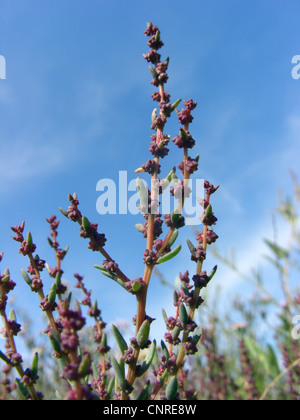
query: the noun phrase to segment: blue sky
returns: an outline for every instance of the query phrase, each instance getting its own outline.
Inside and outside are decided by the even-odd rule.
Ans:
[[[119,170],[128,170],[128,177],[134,177],[134,170],[149,158],[150,118],[154,105],[150,96],[153,90],[147,64],[141,55],[149,50],[143,33],[147,22],[151,21],[160,27],[165,46],[162,50],[162,57],[170,56],[169,79],[167,86],[173,100],[193,98],[198,104],[191,130],[197,144],[195,152],[200,154],[200,176],[222,186],[213,198],[215,212],[219,219],[216,230],[220,237],[218,247],[225,254],[235,247],[239,261],[245,270],[263,263],[260,256],[266,251],[261,238],[272,237],[272,213],[277,205],[277,190],[292,191],[289,170],[294,170],[299,176],[300,82],[291,77],[293,56],[300,54],[298,22],[300,7],[299,1],[255,0],[187,0],[139,1],[65,0],[13,2],[9,0],[0,0],[0,54],[6,58],[8,79],[0,81],[0,249],[6,253],[1,269],[9,265],[13,278],[19,282],[15,293],[19,306],[26,306],[29,311],[39,303],[20,279],[19,270],[27,266],[27,261],[17,253],[18,244],[11,240],[9,226],[20,224],[24,219],[38,246],[39,255],[54,265],[54,260],[47,243],[48,227],[45,218],[58,213],[58,206],[67,207],[67,194],[76,191],[80,198],[82,212],[99,225],[108,238],[107,249],[118,261],[122,268],[132,279],[143,274],[142,256],[145,243],[133,226],[143,221],[140,216],[113,215],[101,216],[96,212],[97,182],[104,177],[118,180]],[[60,231],[61,246],[71,245],[70,252],[64,263],[65,279],[71,283],[74,271],[85,275],[88,287],[94,290],[106,320],[129,319],[135,314],[134,298],[100,276],[92,267],[103,260],[86,249],[87,243],[79,238],[77,226],[66,220],[62,220]],[[149,315],[160,316],[160,307],[169,305],[171,296],[154,278],[149,297]],[[194,270],[185,249],[178,260],[163,270],[172,283],[179,271]],[[217,282],[233,295],[243,285],[220,266]],[[175,148],[164,162],[164,174],[183,159]],[[178,131],[178,125],[174,117],[165,130],[174,137]],[[209,271],[216,262],[212,256],[205,267]]]

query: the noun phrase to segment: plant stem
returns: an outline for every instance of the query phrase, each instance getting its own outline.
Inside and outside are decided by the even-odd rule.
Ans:
[[[261,401],[265,400],[270,390],[276,385],[279,380],[293,369],[299,365],[300,365],[300,358],[296,360],[289,366],[278,375],[271,383],[266,389],[260,398],[260,402]]]
[[[185,356],[185,343],[188,341],[189,331],[184,331],[182,340],[178,356],[176,362],[177,367],[176,372],[180,369],[183,363]],[[193,298],[193,302],[190,308],[189,314],[189,319],[192,320],[194,319],[197,302],[200,295],[201,288],[195,287]],[[208,230],[207,225],[203,224],[203,236],[202,234],[203,241],[203,250],[206,251],[207,249],[207,232]],[[196,275],[200,275],[202,271],[203,265],[204,260],[200,259],[197,263]],[[206,200],[209,206],[210,199],[210,195],[206,193]]]
[[[8,338],[10,349],[15,353],[17,353],[17,349],[15,343],[13,335],[10,332],[8,321],[6,314],[4,310],[3,309],[0,313],[3,319],[6,333]],[[28,385],[26,386],[33,400],[38,400],[40,399],[35,389],[34,385]],[[17,372],[20,377],[20,379],[22,379],[25,373],[23,369],[22,364],[17,364],[19,365],[13,365],[13,366]]]

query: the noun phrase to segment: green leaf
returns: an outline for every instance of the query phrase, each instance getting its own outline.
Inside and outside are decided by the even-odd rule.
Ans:
[[[1,351],[0,352],[0,359],[6,363],[6,364],[11,366],[12,364],[12,363],[8,357]]]
[[[146,209],[148,209],[148,199],[149,195],[148,194],[148,187],[147,189],[143,181],[140,177],[137,177],[136,182],[136,187],[137,191],[140,201],[141,206]]]
[[[107,392],[109,401],[111,399],[112,399],[113,394],[115,385],[115,377],[112,377],[110,380],[109,384],[108,385]]]
[[[26,272],[24,271],[26,270],[21,269],[21,274],[25,282],[30,286],[31,286],[31,282],[32,282],[30,278]]]
[[[103,347],[107,347],[107,337],[106,333],[103,332],[101,338],[101,346]]]
[[[125,375],[124,369],[123,369],[115,358],[115,357],[112,356],[111,360],[113,368],[117,378],[119,386],[122,391],[125,391],[126,389],[126,384],[127,386]]]
[[[176,210],[172,212],[171,215],[171,219],[172,223],[176,225],[179,221],[181,216],[181,214],[177,211]]]
[[[27,237],[27,243],[28,247],[31,247],[33,242],[31,232],[28,232]]]
[[[76,298],[74,301],[74,310],[80,314],[81,315],[82,313],[81,306],[78,300]]]
[[[36,380],[38,376],[38,367],[39,357],[37,351],[34,355],[32,362],[31,369],[31,375],[34,380]]]
[[[170,246],[171,248],[177,239],[179,233],[178,229],[177,231],[173,231],[175,232],[173,233],[168,244],[169,248]]]
[[[182,128],[180,128],[180,137],[183,142],[187,140],[187,132]]]
[[[152,123],[155,123],[155,121],[157,117],[157,108],[155,108],[152,113],[151,117]]]
[[[85,231],[89,232],[90,230],[90,223],[88,219],[84,216],[82,218],[82,225]]]
[[[205,211],[205,215],[208,219],[209,218],[211,217],[213,213],[212,209],[212,205],[210,204],[209,204],[206,209]]]
[[[95,268],[100,270],[102,273],[102,274],[111,279],[115,281],[116,281],[116,277],[117,277],[116,275],[108,271],[103,267],[105,266],[95,265],[94,266]]]
[[[14,309],[11,309],[8,316],[8,320],[13,321],[17,322],[15,321],[17,321],[16,315]]]
[[[52,347],[53,349],[56,353],[61,354],[61,348],[60,344],[59,339],[54,336],[55,335],[50,335],[49,339]]]
[[[215,274],[216,274],[218,266],[216,265],[213,269],[209,276],[208,277],[209,281],[211,281]]]
[[[23,398],[28,399],[30,398],[30,394],[28,390],[20,380],[20,379],[17,378],[16,381],[18,389],[20,392]]]
[[[166,178],[165,177],[165,182],[169,185],[175,175],[176,171],[176,167],[174,167],[170,172]]]
[[[172,332],[172,339],[175,340],[178,338],[181,332],[181,328],[177,326],[176,325]]]
[[[98,304],[97,300],[95,300],[93,306],[93,308],[95,312],[98,311]]]
[[[178,302],[179,296],[178,298],[178,294],[176,290],[174,290],[173,295],[173,302],[174,306],[176,306]]]
[[[164,255],[157,261],[157,264],[160,264],[170,260],[174,258],[181,250],[181,245],[180,245],[175,248],[175,249]]]
[[[149,400],[150,392],[150,386],[151,384],[149,379],[143,388],[141,392],[137,398],[137,400],[142,400],[146,401]]]
[[[195,247],[189,239],[187,239],[187,244],[192,255],[193,254],[196,252],[196,248]]]
[[[140,282],[138,281],[134,281],[132,285],[132,289],[136,294],[141,288],[142,287]]]
[[[136,228],[138,232],[143,233],[144,233],[145,229],[143,224],[136,224],[135,227]]]
[[[176,229],[178,229],[184,226],[185,225],[185,221],[183,216],[176,210],[171,213],[171,220]]]
[[[67,297],[67,301],[69,305],[70,305],[72,298],[72,292],[70,292]]]
[[[167,368],[162,375],[160,379],[160,383],[162,387],[163,386],[165,381],[169,374],[169,372]]]
[[[67,218],[68,218],[68,212],[62,208],[60,206],[59,208],[60,212]]]
[[[137,337],[137,341],[140,348],[143,348],[147,343],[149,338],[150,330],[150,323],[148,319],[146,319],[142,324],[139,330],[136,339]]]
[[[50,289],[48,297],[48,302],[49,300],[50,305],[53,305],[55,301],[56,297],[56,283],[53,283]]]
[[[166,359],[166,361],[168,361],[170,357],[168,349],[164,341],[162,339],[161,341],[161,347],[164,355]]]
[[[178,107],[181,102],[181,99],[178,99],[177,101],[172,104],[171,111],[172,112]]]
[[[89,355],[85,355],[78,368],[78,373],[82,379],[83,378],[84,378],[89,372],[91,365],[91,360]]]
[[[102,274],[118,283],[121,286],[126,290],[125,284],[123,280],[121,279],[116,275],[108,271],[102,266],[98,265],[94,265],[95,268],[100,270]]]
[[[154,339],[153,342],[152,342],[146,357],[139,371],[139,375],[137,376],[141,376],[144,375],[151,365],[153,360],[156,353],[156,342]]]
[[[289,252],[275,243],[268,240],[264,240],[264,241],[267,245],[273,252],[278,259],[287,259],[289,256]]]
[[[178,389],[178,381],[176,376],[173,376],[170,380],[167,386],[166,390],[166,394],[167,400],[174,400],[174,399],[176,396]]]
[[[162,312],[163,318],[166,324],[167,324],[168,320],[168,317],[166,312],[165,309],[162,309]]]
[[[183,291],[185,295],[187,295],[191,292],[190,291],[186,284],[184,283],[182,283],[182,287],[181,285]]]
[[[151,74],[154,79],[157,79],[158,77],[158,75],[154,67],[150,65],[149,68]]]
[[[61,272],[58,272],[55,279],[56,288],[59,289],[61,286]]]
[[[269,356],[264,350],[256,341],[255,339],[247,335],[244,339],[245,346],[248,352],[249,356],[253,361],[257,367],[260,366],[265,372],[265,374],[269,375],[270,373],[270,368],[269,359],[268,361]]]
[[[57,389],[55,392],[55,396],[58,401],[62,401],[65,399],[63,397]]]
[[[203,329],[201,326],[196,332],[192,338],[192,341],[194,345],[197,345],[200,340],[202,336]]]
[[[271,345],[267,345],[268,359],[271,372],[273,377],[276,377],[281,373],[278,360],[275,352]]]
[[[122,354],[126,353],[125,352],[128,348],[128,346],[125,340],[122,335],[118,329],[115,325],[112,325],[112,330],[117,343]]]
[[[180,303],[179,310],[179,318],[181,323],[183,327],[184,328],[185,328],[188,322],[189,318],[186,308],[184,304],[185,303]]]
[[[1,283],[5,284],[6,283],[10,280],[10,275],[9,275],[5,276],[5,277],[1,279]]]

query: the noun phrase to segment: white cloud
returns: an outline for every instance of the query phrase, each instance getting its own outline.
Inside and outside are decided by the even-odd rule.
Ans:
[[[53,170],[62,163],[62,158],[59,149],[46,145],[40,145],[28,142],[26,144],[26,138],[21,142],[17,142],[9,147],[1,147],[0,153],[2,162],[0,168],[0,175],[3,182],[2,183],[1,188],[5,187],[5,182],[11,182],[18,181],[22,179],[27,179],[34,176],[39,176],[45,173],[45,174]],[[28,145],[24,149],[24,144]]]
[[[0,104],[4,106],[6,106],[10,105],[14,103],[14,98],[13,93],[7,81],[1,83],[0,96]]]

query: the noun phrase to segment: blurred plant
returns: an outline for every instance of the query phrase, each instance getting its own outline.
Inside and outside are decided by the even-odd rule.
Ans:
[[[294,325],[293,320],[300,312],[299,285],[298,279],[299,273],[299,260],[300,238],[299,224],[300,208],[300,186],[293,172],[294,193],[292,198],[279,195],[279,207],[276,214],[283,220],[285,236],[289,232],[287,246],[280,242],[283,232],[279,232],[273,241],[264,240],[271,253],[266,258],[274,268],[275,272],[270,279],[263,279],[260,273],[254,270],[250,274],[241,272],[234,258],[229,259],[220,254],[215,247],[213,251],[217,258],[250,285],[254,292],[252,298],[243,299],[237,295],[232,298],[230,313],[219,315],[216,309],[211,310],[208,305],[206,315],[200,321],[205,325],[210,325],[206,331],[204,344],[206,348],[210,342],[210,351],[203,354],[208,372],[212,372],[212,361],[217,361],[222,357],[223,366],[227,366],[222,384],[227,381],[227,392],[226,399],[260,399],[299,400],[300,390],[300,335],[293,334]],[[210,379],[209,375],[203,375],[203,361],[202,359],[201,380],[197,381],[199,385],[199,395],[204,395],[206,399],[224,399],[224,395],[220,391],[216,394],[215,389],[222,389],[222,385],[216,386],[218,375],[222,372],[221,368],[215,369],[216,373]],[[276,287],[276,276],[279,280],[279,287]],[[222,299],[222,292],[219,292],[218,300]]]

